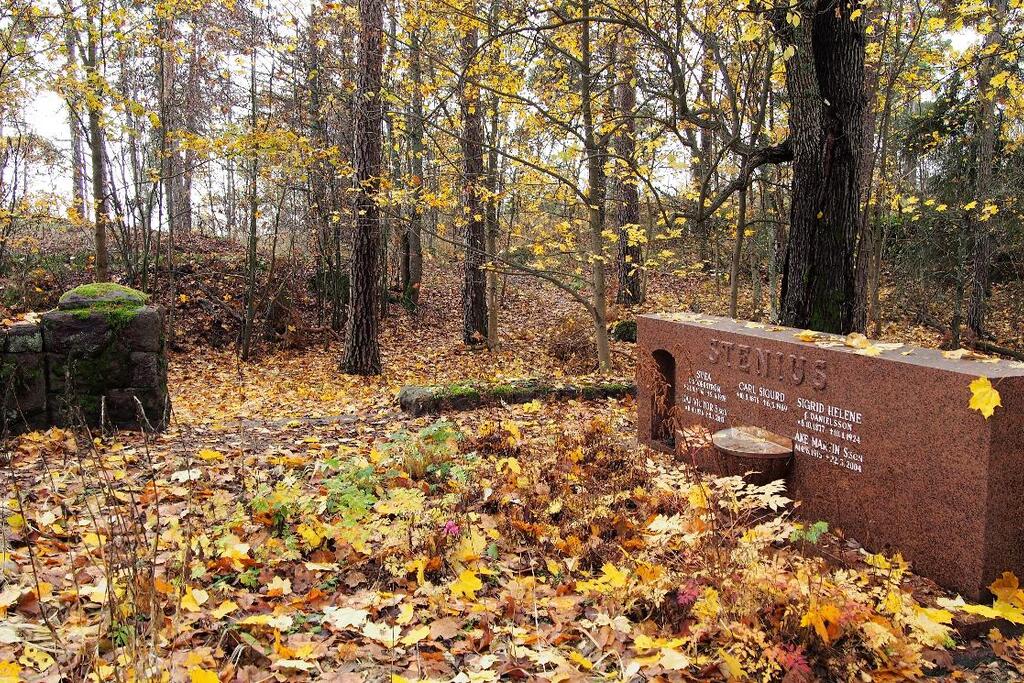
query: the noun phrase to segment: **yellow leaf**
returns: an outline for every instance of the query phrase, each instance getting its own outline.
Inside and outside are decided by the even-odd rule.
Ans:
[[[199,458],[205,461],[209,461],[220,460],[224,458],[224,455],[218,451],[213,449],[201,449],[198,453]]]
[[[458,597],[460,595],[470,600],[475,600],[476,596],[476,592],[482,588],[483,584],[474,571],[468,569],[462,571],[457,580],[452,583],[450,587],[453,596]]]
[[[400,609],[400,613],[396,619],[396,624],[401,625],[407,625],[413,620],[414,614],[414,605],[411,603],[404,603]]]
[[[201,606],[209,600],[209,594],[205,590],[189,587],[181,601],[182,608],[191,612],[200,612]]]
[[[812,626],[822,640],[827,644],[839,634],[839,624],[840,612],[836,606],[829,604],[820,605],[816,602],[812,602],[807,612],[801,619],[801,627]]]
[[[406,646],[411,646],[421,641],[429,635],[431,628],[429,625],[423,625],[408,632],[399,642]]]
[[[290,579],[286,578],[282,579],[280,576],[275,576],[268,585],[267,596],[284,596],[292,593],[292,589]]]
[[[18,663],[12,661],[6,660],[4,661],[0,661],[0,683],[19,683],[21,667]]]
[[[283,631],[289,629],[295,621],[290,615],[279,615],[261,614],[247,617],[236,622],[239,625],[244,625],[265,626]]]
[[[709,587],[705,589],[702,595],[693,606],[692,611],[694,615],[705,621],[710,621],[717,618],[721,610],[719,595],[715,589]]]
[[[601,581],[614,588],[620,588],[625,586],[627,581],[628,575],[614,566],[611,562],[606,562],[602,568],[603,575]]]
[[[521,407],[524,413],[536,413],[540,411],[542,407],[541,403],[538,399],[534,399],[534,400],[524,404]]]
[[[844,340],[844,344],[849,347],[857,349],[863,349],[868,348],[871,344],[867,337],[861,333],[853,332],[846,336]]]
[[[415,570],[417,574],[417,582],[420,586],[424,583],[425,579],[426,560],[422,558],[410,561],[405,564],[405,572],[411,572]]]
[[[399,642],[398,634],[401,633],[399,629],[380,622],[368,622],[363,626],[362,635],[383,645],[388,648],[394,648]]]
[[[738,659],[723,649],[719,649],[719,655],[721,656],[727,670],[730,680],[735,680],[744,678],[746,674],[741,664]]]
[[[991,592],[1000,600],[1010,603],[1014,603],[1020,606],[1024,607],[1024,592],[1020,588],[1019,581],[1014,573],[1008,571],[1003,573],[1001,577],[993,582],[990,586]]]
[[[588,671],[592,670],[594,668],[594,664],[588,659],[576,650],[573,650],[570,654],[569,659],[579,666]]]
[[[230,600],[225,600],[216,608],[211,611],[211,615],[218,620],[230,613],[237,610],[239,607],[236,603]]]
[[[969,408],[980,411],[986,420],[992,416],[996,407],[1002,407],[1000,393],[993,386],[988,378],[981,376],[970,383],[970,390],[972,395],[969,404]]]
[[[467,563],[475,562],[481,558],[486,550],[487,544],[486,538],[475,528],[471,528],[468,534],[464,535],[460,542],[456,552],[456,557],[460,562]]]
[[[189,673],[190,683],[219,683],[219,678],[216,672],[206,669],[197,667],[190,670]]]
[[[310,548],[318,548],[323,542],[324,538],[311,526],[305,523],[301,523],[296,529],[298,533],[306,542]]]
[[[19,663],[40,672],[47,670],[54,665],[55,661],[51,655],[44,651],[26,642],[22,655],[18,660]]]

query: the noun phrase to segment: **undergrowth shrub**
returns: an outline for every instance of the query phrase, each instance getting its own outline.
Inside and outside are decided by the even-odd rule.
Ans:
[[[596,345],[594,338],[592,323],[578,316],[565,319],[558,327],[548,331],[549,336],[546,345],[546,353],[565,365],[569,372],[575,374],[583,374],[591,372],[595,369]]]
[[[403,431],[392,434],[389,441],[379,447],[382,452],[393,459],[413,480],[424,480],[429,473],[448,471],[442,468],[458,451],[458,445],[461,435],[451,422],[441,419],[417,432]]]

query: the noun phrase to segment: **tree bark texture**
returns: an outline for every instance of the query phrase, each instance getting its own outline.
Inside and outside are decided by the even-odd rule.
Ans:
[[[617,262],[618,278],[617,303],[632,307],[642,302],[644,297],[642,268],[643,262],[642,244],[629,239],[630,230],[635,233],[640,220],[639,190],[636,181],[632,176],[632,170],[635,166],[635,125],[636,93],[634,82],[636,63],[636,53],[627,36],[623,36],[622,55],[622,72],[616,87],[616,96],[618,115],[622,119],[615,142],[615,151],[620,160],[629,167],[628,174],[621,178],[618,184],[621,195],[617,213],[618,241],[618,255]]]
[[[358,85],[355,118],[354,156],[357,187],[355,202],[356,219],[352,251],[350,281],[351,290],[344,357],[340,368],[347,374],[372,375],[381,373],[381,365],[378,332],[379,265],[381,229],[380,210],[376,202],[382,166],[382,121],[383,117],[381,92],[383,55],[383,0],[359,0],[360,30],[358,64]]]
[[[470,71],[477,47],[477,32],[475,28],[468,31],[461,39],[463,56],[464,81],[460,91],[460,100],[463,129],[461,143],[463,162],[463,208],[465,222],[465,276],[462,299],[463,307],[463,341],[467,344],[480,344],[487,340],[486,272],[483,268],[486,256],[486,233],[485,208],[482,193],[484,184],[482,104],[478,87],[472,81]]]
[[[846,334],[854,328],[856,303],[855,253],[860,211],[860,161],[863,149],[864,67],[864,41],[863,19],[850,19],[858,4],[849,0],[816,0],[805,2],[796,9],[802,19],[797,27],[786,21],[784,9],[776,22],[784,39],[796,49],[786,66],[786,82],[790,103],[790,135],[794,152],[789,235],[782,286],[780,321],[785,325]]]
[[[989,82],[1001,68],[1002,60],[999,55],[1002,42],[1001,17],[1006,16],[1007,0],[995,0],[989,3],[995,17],[995,28],[985,36],[982,61],[978,70],[978,84],[977,141],[975,199],[978,203],[978,212],[986,203],[986,199],[992,195],[993,165],[998,128],[994,92],[991,98],[987,96],[992,87]],[[979,220],[978,214],[973,212],[968,221],[972,242],[971,267],[971,279],[967,310],[967,324],[973,338],[981,338],[984,334],[985,304],[990,283],[990,267],[992,258],[993,242],[990,222]]]

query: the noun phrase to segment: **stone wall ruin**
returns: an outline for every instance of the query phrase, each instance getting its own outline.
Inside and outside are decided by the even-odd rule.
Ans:
[[[169,412],[163,310],[150,304],[145,294],[110,282],[79,286],[61,297],[58,308],[28,321],[0,327],[0,436],[51,426],[112,426],[131,429],[164,429]]]

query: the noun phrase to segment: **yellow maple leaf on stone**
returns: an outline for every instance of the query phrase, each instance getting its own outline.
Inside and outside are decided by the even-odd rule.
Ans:
[[[854,332],[847,335],[844,339],[844,344],[849,347],[857,349],[865,349],[871,346],[871,342],[863,333]]]
[[[1002,407],[1000,393],[993,386],[987,377],[981,376],[970,383],[970,390],[972,395],[969,404],[969,408],[980,411],[986,420],[992,416],[996,407]]]

